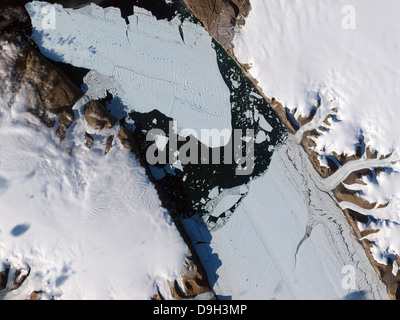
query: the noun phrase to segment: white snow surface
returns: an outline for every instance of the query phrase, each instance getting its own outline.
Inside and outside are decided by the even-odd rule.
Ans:
[[[185,136],[185,129],[195,130],[199,134],[201,129],[231,129],[231,117],[230,92],[219,71],[217,63],[216,53],[212,47],[212,39],[204,28],[199,25],[185,21],[182,25],[178,17],[169,22],[165,20],[157,20],[150,12],[134,6],[134,15],[130,16],[128,26],[122,17],[119,9],[113,7],[104,9],[92,3],[80,9],[65,9],[60,5],[49,6],[48,2],[34,2],[25,5],[31,17],[33,28],[33,38],[40,48],[43,54],[56,61],[62,61],[76,66],[94,70],[105,76],[110,77],[110,82],[118,86],[118,92],[113,92],[120,97],[129,111],[147,112],[157,109],[164,114],[177,120],[180,133]],[[51,10],[48,8],[55,8],[55,29],[43,29],[42,22]],[[214,147],[220,146],[220,141],[210,142],[205,139],[204,144]],[[184,41],[182,40],[179,29],[180,24],[183,31]]]
[[[309,0],[305,3],[301,0],[251,0],[252,9],[244,27],[239,30],[234,39],[235,55],[241,63],[252,63],[250,74],[257,79],[266,96],[275,98],[290,109],[298,108],[297,115],[308,116],[311,107],[317,104],[317,95],[331,94],[336,100],[335,107],[339,108],[341,122],[335,123],[333,129],[325,137],[321,137],[319,144],[327,147],[327,153],[334,151],[354,154],[354,147],[359,130],[363,130],[368,145],[383,154],[400,150],[400,125],[398,127],[400,86],[400,26],[398,22],[400,18],[400,2],[396,0],[388,0],[384,2],[373,0],[355,0],[350,2],[343,0]],[[346,29],[352,12],[348,8],[349,3],[355,14],[355,29]]]
[[[11,285],[16,267],[30,268],[30,275],[21,288],[10,292],[10,287],[0,292],[0,298],[11,299],[27,299],[34,290],[45,290],[44,299],[148,299],[159,290],[170,298],[167,280],[180,280],[179,271],[184,262],[187,247],[166,210],[161,205],[157,192],[133,154],[122,146],[117,138],[118,126],[110,130],[96,131],[87,126],[83,116],[82,107],[89,97],[85,96],[73,107],[77,119],[61,145],[55,140],[55,129],[47,129],[26,111],[26,102],[32,91],[23,87],[16,97],[11,109],[6,105],[12,95],[10,88],[11,82],[10,64],[16,59],[18,48],[2,41],[0,56],[0,72],[1,76],[0,107],[0,270],[10,267],[9,281]],[[96,142],[89,151],[84,145],[85,130],[94,136]],[[114,135],[113,147],[107,155],[103,155],[106,137]],[[72,149],[71,156],[64,150],[68,147]]]

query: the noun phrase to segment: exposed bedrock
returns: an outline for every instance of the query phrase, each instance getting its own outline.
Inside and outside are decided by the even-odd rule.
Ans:
[[[66,132],[73,121],[72,107],[84,93],[67,77],[65,73],[41,54],[36,46],[28,37],[32,29],[29,16],[24,8],[7,1],[1,5],[0,20],[0,41],[12,46],[14,50],[12,58],[5,58],[5,63],[10,65],[7,67],[11,70],[11,74],[6,75],[5,83],[11,83],[12,90],[15,94],[22,90],[26,98],[26,105],[27,111],[36,116],[48,127],[53,127],[56,123],[56,118],[60,115],[60,126],[57,130],[57,136],[62,140],[65,136]],[[15,98],[11,98],[7,106],[12,107],[16,103]],[[4,56],[7,57],[6,51]]]
[[[111,129],[114,125],[116,123],[116,119],[110,114],[103,104],[98,101],[90,100],[84,107],[84,115],[86,120],[93,129],[98,130],[107,129]]]
[[[59,125],[56,132],[57,137],[62,141],[65,137],[69,127],[72,125],[75,119],[74,113],[72,109],[73,108],[64,109],[59,119]]]
[[[196,0],[182,0],[192,12],[203,24],[212,37],[220,43],[230,52],[233,48],[232,42],[234,35],[234,31],[236,26],[244,25],[245,19],[248,15],[251,9],[250,0],[204,0],[200,1]]]
[[[68,129],[68,122],[70,122],[72,107],[82,95],[81,90],[74,85],[65,75],[65,74],[45,58],[25,40],[21,38],[17,39],[21,47],[21,53],[16,63],[16,71],[18,74],[16,86],[20,84],[26,88],[30,88],[30,92],[28,108],[30,112],[38,117],[47,127],[53,127],[55,123],[54,116],[66,111],[62,118],[63,124],[66,127],[61,127],[59,133],[61,137],[65,136],[65,129]]]

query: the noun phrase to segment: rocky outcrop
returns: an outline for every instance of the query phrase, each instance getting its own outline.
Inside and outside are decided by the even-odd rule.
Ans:
[[[44,108],[50,112],[55,113],[60,113],[66,109],[70,109],[82,95],[80,91],[66,76],[46,59],[32,49],[26,52],[24,56],[24,78],[23,80],[28,82],[35,88],[37,93]]]
[[[65,138],[68,128],[72,125],[75,119],[74,113],[72,109],[73,108],[64,109],[59,119],[59,124],[58,128],[56,132],[56,136],[61,140]]]
[[[119,139],[123,147],[130,150],[132,152],[136,154],[137,154],[137,151],[135,142],[133,137],[131,133],[125,126],[122,122],[120,128],[120,130],[118,136]]]
[[[199,269],[194,261],[192,256],[188,256],[185,260],[184,266],[180,270],[183,287],[184,292],[186,297],[194,297],[200,294],[205,293],[210,291],[210,289],[206,278]]]
[[[191,256],[189,251],[189,256],[185,260],[184,264],[180,271],[181,279],[183,286],[182,288],[175,279],[172,284],[169,280],[168,283],[171,295],[175,299],[184,300],[193,299],[201,295],[205,299],[216,300],[216,294],[211,290],[204,272],[201,268],[198,268],[199,262],[195,263],[193,256]],[[164,300],[164,298],[160,292],[156,292],[158,293],[153,296],[153,299],[158,300]]]
[[[94,143],[94,137],[88,133],[86,131],[85,134],[85,141],[84,145],[89,149],[91,148]]]
[[[196,0],[183,0],[187,7],[204,25],[204,26],[213,38],[223,45],[226,50],[232,51],[233,47],[232,42],[236,26],[244,25],[245,19],[248,15],[251,9],[250,0],[204,0],[200,1]]]
[[[43,291],[33,291],[30,296],[30,299],[28,300],[32,300],[36,301],[41,300],[41,296],[43,295]]]
[[[107,155],[110,150],[111,150],[113,141],[114,140],[114,136],[112,135],[110,136],[106,139],[106,144],[105,148],[104,155]]]
[[[24,282],[28,277],[30,273],[30,269],[28,268],[24,268],[18,267],[14,275],[14,280],[12,290],[17,290]]]
[[[91,127],[96,130],[109,129],[113,127],[116,122],[116,120],[108,111],[103,104],[98,101],[90,100],[84,107],[84,115],[86,120]]]
[[[21,86],[29,90],[28,103],[28,111],[37,116],[47,127],[53,127],[55,123],[54,116],[67,111],[62,120],[68,122],[71,114],[72,107],[82,95],[81,90],[74,85],[66,76],[63,72],[56,67],[43,56],[25,40],[19,37],[18,42],[23,47],[19,58],[16,62],[15,69],[18,75],[15,87]],[[65,131],[67,127],[60,127],[59,136],[65,136]]]
[[[0,291],[6,289],[12,291],[12,290],[16,290],[21,287],[21,286],[26,280],[29,277],[30,273],[30,269],[29,267],[25,268],[23,268],[19,266],[15,269],[14,275],[12,279],[10,279],[10,270],[11,270],[10,266],[7,266],[4,271],[0,272]],[[8,282],[10,281],[11,283]]]
[[[3,271],[0,272],[0,291],[5,289],[7,285],[9,271],[10,269],[9,267],[7,268]]]
[[[30,18],[23,6],[19,6],[13,1],[6,1],[0,5],[0,39],[7,43],[12,44],[18,56],[15,61],[9,61],[7,62],[15,64],[12,69],[12,89],[16,94],[23,88],[26,94],[27,104],[28,111],[35,115],[48,127],[53,127],[56,122],[56,116],[66,110],[70,116],[72,107],[82,95],[81,90],[69,80],[62,70],[58,68],[40,53],[36,45],[27,37],[31,32],[32,28],[30,22]],[[65,122],[60,127],[57,134],[61,139],[64,136],[68,127],[67,123],[69,120],[65,118],[65,114],[60,121]],[[9,106],[12,107],[14,103],[13,97],[9,102]]]
[[[72,107],[82,95],[81,90],[71,82],[65,74],[48,60],[27,40],[22,36],[17,33],[0,30],[0,38],[2,42],[13,46],[17,57],[12,61],[10,60],[6,62],[12,65],[12,70],[8,80],[12,83],[12,90],[15,94],[8,102],[8,107],[13,107],[15,102],[15,98],[21,90],[26,100],[25,104],[28,111],[37,117],[49,128],[54,127],[57,116],[66,111],[60,120],[62,124],[57,131],[57,136],[64,138],[72,113]],[[8,22],[12,27],[13,23]]]

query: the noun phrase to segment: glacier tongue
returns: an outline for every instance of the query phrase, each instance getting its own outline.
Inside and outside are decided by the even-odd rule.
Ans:
[[[134,8],[134,15],[129,17],[129,24],[127,25],[116,7],[104,9],[94,4],[77,10],[67,9],[55,4],[55,28],[41,26],[49,5],[45,2],[31,2],[25,6],[31,17],[33,28],[33,38],[47,58],[94,70],[105,76],[110,77],[110,81],[118,83],[118,95],[130,111],[148,112],[156,109],[177,121],[179,129],[192,129],[199,133],[201,129],[231,129],[231,115],[230,92],[219,71],[216,54],[212,46],[212,39],[200,25],[185,21],[181,24],[180,18],[176,17],[171,21],[157,19],[144,9]],[[210,147],[218,147],[208,141],[201,141]],[[181,36],[180,29],[184,32],[184,41]],[[190,72],[192,76],[186,76]],[[214,144],[222,142],[210,142]]]

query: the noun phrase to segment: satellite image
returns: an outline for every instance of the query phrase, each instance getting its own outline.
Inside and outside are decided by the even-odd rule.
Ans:
[[[132,300],[173,301],[360,300],[400,300],[400,127],[397,122],[400,114],[400,1],[365,0],[84,0],[48,1],[0,0],[0,300]],[[187,316],[191,310],[154,304],[153,314]],[[243,304],[218,311],[222,314],[244,314],[247,307]],[[202,306],[196,312],[208,315],[215,311]]]

